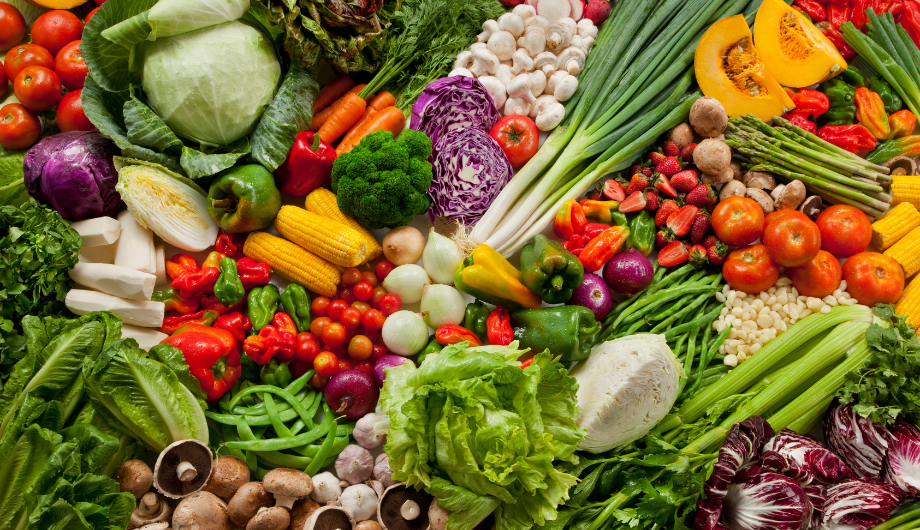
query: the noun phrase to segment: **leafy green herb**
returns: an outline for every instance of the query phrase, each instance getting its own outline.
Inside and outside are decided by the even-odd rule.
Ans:
[[[25,188],[23,167],[25,151],[0,153],[0,205],[10,204],[27,197]]]

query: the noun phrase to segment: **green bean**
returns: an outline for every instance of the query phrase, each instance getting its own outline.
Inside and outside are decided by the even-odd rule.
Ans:
[[[667,340],[672,340],[676,337],[685,332],[696,327],[706,324],[710,324],[719,314],[721,310],[718,306],[715,309],[694,320],[670,329],[665,334]]]
[[[327,414],[322,424],[307,432],[295,436],[287,437],[283,437],[267,440],[244,440],[227,442],[227,446],[242,449],[261,451],[276,451],[293,448],[309,444],[320,438],[330,431],[331,427],[335,422],[335,417],[326,406]]]
[[[278,437],[290,437],[292,436],[291,432],[285,424],[280,420],[274,400],[270,394],[266,393],[263,397],[265,404],[267,414]]]
[[[692,265],[688,263],[673,271],[668,274],[669,268],[659,266],[657,262],[653,266],[658,267],[653,276],[653,280],[645,289],[621,302],[605,320],[605,325],[613,321],[619,313],[623,312],[629,306],[639,300],[651,295],[682,277],[694,269]]]
[[[663,290],[650,297],[643,301],[636,304],[632,307],[633,313],[628,314],[624,313],[618,320],[622,323],[630,322],[636,318],[641,318],[638,314],[639,310],[650,312],[671,301],[689,294],[700,293],[712,290],[712,287],[703,283],[694,282],[694,283],[683,284],[675,287]]]
[[[260,451],[252,451],[257,455],[260,462],[264,462],[273,467],[279,467],[299,469],[303,469],[312,463],[313,459],[308,457],[293,455],[286,453],[271,451],[264,452]]]
[[[314,459],[307,467],[305,471],[308,475],[313,475],[319,470],[326,459],[331,454],[337,433],[338,427],[334,420],[334,416],[328,406],[324,406],[324,411],[327,417],[333,417],[333,421],[328,433],[319,451]],[[324,418],[324,424],[327,422]]]
[[[669,317],[655,325],[652,329],[650,333],[659,333],[669,327],[674,322],[681,319],[692,312],[695,311],[708,300],[712,293],[704,293],[695,300],[681,309],[677,311]],[[679,304],[673,304],[674,308],[678,308]]]

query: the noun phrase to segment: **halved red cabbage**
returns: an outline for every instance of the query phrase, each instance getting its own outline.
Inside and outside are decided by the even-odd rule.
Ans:
[[[725,526],[732,530],[800,530],[809,526],[812,520],[813,506],[801,485],[793,479],[779,473],[764,471],[743,482],[730,484],[724,500],[722,515]]]
[[[849,480],[827,487],[823,524],[829,530],[865,530],[875,526],[888,519],[892,512],[897,508],[903,497],[903,492],[894,484],[879,482],[873,479],[862,478],[862,479]]]
[[[785,429],[764,444],[762,458],[764,467],[784,474],[796,480],[803,486],[816,482],[823,484],[829,484],[845,479],[856,479],[856,475],[841,458],[822,445],[810,436],[798,434],[791,430]]]
[[[898,420],[890,430],[890,440],[881,473],[882,481],[896,485],[909,496],[916,496],[920,490],[920,431],[903,420]]]
[[[829,410],[825,418],[823,425],[827,442],[832,451],[842,458],[859,477],[868,478],[879,478],[883,460],[888,444],[889,437],[887,429],[856,413],[850,405],[837,405]]]
[[[410,129],[424,132],[432,141],[435,146],[441,136],[454,129],[474,128],[488,133],[501,116],[491,96],[477,79],[463,76],[452,76],[438,79],[428,84],[414,104],[410,121]]]
[[[500,146],[487,132],[474,128],[459,128],[443,134],[435,145],[432,163],[434,176],[429,192],[432,202],[428,212],[432,221],[438,216],[452,221],[457,220],[468,226],[475,224],[482,216],[513,175],[512,167]]]

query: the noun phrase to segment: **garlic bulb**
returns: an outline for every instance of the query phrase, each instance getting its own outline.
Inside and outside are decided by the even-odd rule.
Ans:
[[[422,255],[422,262],[425,270],[435,283],[449,285],[453,284],[453,276],[465,256],[456,244],[450,239],[437,233],[433,227],[429,232],[428,240]]]
[[[452,286],[434,284],[424,286],[420,307],[427,325],[436,330],[443,325],[451,324],[458,325],[463,321],[466,306],[460,292]]]

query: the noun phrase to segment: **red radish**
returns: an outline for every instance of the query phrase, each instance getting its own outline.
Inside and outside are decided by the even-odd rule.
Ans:
[[[536,9],[538,1],[539,0],[525,0],[526,5],[528,5],[535,8]]]
[[[607,0],[590,0],[586,6],[584,16],[592,21],[596,26],[600,26],[609,16],[611,12],[611,6]]]
[[[572,5],[568,0],[537,0],[536,10],[537,14],[547,19],[550,24],[571,15]]]
[[[373,377],[365,371],[353,369],[347,369],[338,373],[331,378],[325,388],[325,400],[336,416],[344,415],[348,420],[356,420],[373,411],[377,404],[379,396],[379,390]]]
[[[582,19],[584,14],[585,8],[585,4],[583,0],[569,0],[571,5],[571,12],[570,17],[576,21],[576,22]]]
[[[500,0],[500,3],[505,7],[512,8],[518,5],[524,4],[526,0]]]

